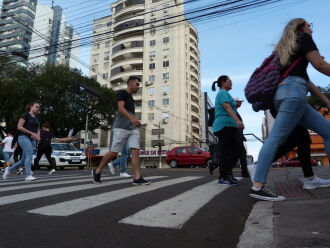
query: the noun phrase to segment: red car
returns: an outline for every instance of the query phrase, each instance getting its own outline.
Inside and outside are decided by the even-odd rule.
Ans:
[[[299,162],[298,158],[293,158],[283,161],[277,163],[276,166],[277,167],[301,167],[300,160]],[[316,160],[311,160],[312,167],[313,166],[317,166],[318,164]]]
[[[172,168],[174,168],[185,165],[199,166],[206,167],[209,163],[213,162],[211,160],[211,154],[207,151],[201,148],[193,146],[184,146],[182,147],[176,147],[171,150],[167,153],[166,162]]]

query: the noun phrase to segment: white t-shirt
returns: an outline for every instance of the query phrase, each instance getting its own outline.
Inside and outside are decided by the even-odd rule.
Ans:
[[[1,142],[4,143],[4,147],[3,151],[6,152],[14,152],[14,149],[11,148],[12,144],[13,137],[9,136],[8,136]]]

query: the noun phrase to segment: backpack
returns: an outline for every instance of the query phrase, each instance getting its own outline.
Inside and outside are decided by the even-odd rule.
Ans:
[[[208,115],[208,120],[207,118],[208,122],[207,121],[208,125],[208,126],[212,126],[215,119],[215,108],[213,107],[209,109],[207,109]]]
[[[302,57],[300,57],[292,64],[290,66],[285,73],[281,76],[281,67],[280,58],[278,52],[274,51],[271,55],[264,60],[260,67],[255,70],[249,80],[245,88],[245,95],[248,102],[252,104],[253,110],[257,112],[260,110],[266,110],[271,108],[273,104],[273,98],[276,92],[277,86],[283,79],[287,77],[291,70],[301,61]]]

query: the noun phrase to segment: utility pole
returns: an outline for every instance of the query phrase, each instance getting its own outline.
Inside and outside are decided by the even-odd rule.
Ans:
[[[159,150],[158,148],[159,162],[159,168],[162,168],[161,153],[161,146],[162,148],[161,143],[160,135],[161,127],[160,123],[159,121],[159,125],[154,124],[154,126],[158,127],[158,146]]]

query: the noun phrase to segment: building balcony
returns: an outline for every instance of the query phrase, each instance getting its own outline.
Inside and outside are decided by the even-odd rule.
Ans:
[[[129,77],[132,76],[136,76],[142,78],[143,74],[143,70],[132,70],[128,71],[124,71],[116,74],[117,75],[111,76],[111,82],[109,83],[114,84],[120,82],[126,83]]]
[[[193,86],[197,88],[199,88],[199,84],[197,80],[196,82],[195,78],[194,80],[190,80],[191,87],[192,86]],[[192,78],[191,77],[191,79],[192,79]]]
[[[197,43],[198,45],[198,40],[192,35],[190,33],[189,39],[190,37],[190,42],[191,46],[193,46],[198,52],[198,47]]]
[[[193,94],[191,94],[191,104],[196,106],[199,107],[199,98],[197,97]]]
[[[117,42],[120,39],[126,38],[130,37],[135,36],[138,34],[136,33],[141,33],[143,36],[144,32],[144,25],[141,25],[141,26],[126,28],[122,30],[114,32],[114,37]]]
[[[199,61],[199,58],[195,53],[191,52],[190,55],[190,57],[192,57],[194,61],[198,66],[199,62],[198,64]]]
[[[196,81],[199,81],[199,75],[194,71],[190,71],[191,76],[194,77]]]
[[[124,59],[129,59],[133,58],[139,54],[142,54],[142,58],[143,56],[143,47],[135,47],[133,48],[127,48],[115,53],[111,55],[112,60],[114,63],[120,61]]]
[[[143,62],[143,57],[139,58],[135,58],[129,59],[115,63],[112,64],[112,68],[123,67],[123,68],[127,67],[131,67],[129,66],[135,64],[141,64],[142,66]]]
[[[198,100],[200,98],[198,92],[192,91],[191,92],[191,96],[193,96],[197,98]]]
[[[191,104],[191,108],[198,108],[196,109],[200,110],[199,101],[193,101],[192,99]]]
[[[198,39],[198,33],[195,27],[191,25],[190,28],[189,32],[190,30],[190,35],[193,36],[197,41]]]
[[[196,61],[195,55],[194,57],[191,53],[190,58],[191,63],[195,64],[196,67],[199,68],[199,63],[197,59]]]
[[[129,13],[133,13],[139,10],[143,10],[144,12],[145,6],[145,2],[143,1],[138,1],[134,0],[132,1],[122,1],[122,3],[117,4],[117,6],[115,8],[114,18],[119,20]]]
[[[200,92],[199,92],[198,88],[194,85],[191,84],[191,91],[196,93],[198,96]]]
[[[198,71],[197,72],[199,71],[199,67],[194,63],[191,62],[190,65],[190,69],[194,71]]]
[[[112,44],[112,48],[114,48],[125,43],[129,43],[135,41],[144,41],[144,37],[142,36],[132,36],[134,37],[130,37],[123,39],[119,40]]]
[[[199,108],[197,107],[193,104],[191,106],[191,111],[199,115],[200,113],[199,112]]]
[[[195,123],[197,125],[199,125],[200,121],[200,117],[199,114],[197,114],[193,112],[191,112],[191,116],[192,124]]]
[[[129,17],[117,22],[113,25],[114,29],[114,31],[118,31],[116,30],[119,29],[123,29],[136,26],[137,25],[143,25],[144,23],[144,16],[139,16],[131,15],[133,16],[129,16]],[[118,30],[119,31],[121,30]]]

